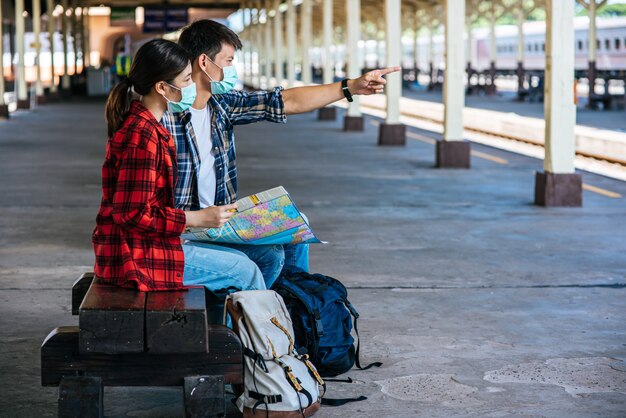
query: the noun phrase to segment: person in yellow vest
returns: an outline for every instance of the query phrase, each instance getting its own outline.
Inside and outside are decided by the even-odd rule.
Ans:
[[[130,71],[131,65],[131,59],[130,55],[126,54],[124,46],[118,50],[115,61],[115,73],[117,77],[118,81],[120,81],[127,77]]]

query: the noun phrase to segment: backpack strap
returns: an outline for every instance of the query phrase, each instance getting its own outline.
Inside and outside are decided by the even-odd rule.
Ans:
[[[348,403],[361,401],[369,399],[365,396],[360,396],[355,398],[332,399],[326,398],[322,398],[321,403],[322,405],[333,406],[340,406],[344,405]]]
[[[378,367],[382,366],[382,362],[375,362],[371,363],[366,366],[361,366],[360,361],[360,338],[358,330],[358,326],[357,322],[358,322],[359,315],[357,311],[347,299],[342,300],[354,319],[354,329],[357,336],[357,341],[355,357],[355,362],[358,369],[362,370],[366,370],[372,367]]]
[[[256,413],[256,409],[263,403],[266,407],[266,411],[268,404],[278,403],[282,402],[282,394],[269,395],[265,395],[254,391],[247,391],[250,398],[257,400],[252,409],[254,415]]]
[[[254,361],[255,365],[258,365],[263,371],[267,373],[268,371],[267,367],[265,363],[265,360],[260,354],[255,352],[249,348],[248,347],[244,347],[243,354],[249,357]]]

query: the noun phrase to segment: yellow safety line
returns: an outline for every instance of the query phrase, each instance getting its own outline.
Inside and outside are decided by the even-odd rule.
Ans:
[[[500,164],[504,164],[502,165],[508,164],[508,160],[488,154],[483,152],[477,151],[472,150],[471,153],[473,156],[487,160]]]
[[[609,190],[604,189],[584,183],[583,185],[583,189],[592,192],[608,197],[613,198],[621,198],[622,196],[621,194],[609,191]]]
[[[421,135],[417,134],[413,132],[408,132],[407,135],[408,136],[411,138],[419,140],[426,143],[432,144],[436,144],[437,141],[435,139],[431,138]]]

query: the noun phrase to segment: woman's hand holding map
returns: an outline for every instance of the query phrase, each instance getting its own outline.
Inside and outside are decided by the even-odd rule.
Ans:
[[[212,228],[220,228],[226,224],[237,211],[237,203],[221,206],[214,206],[194,211],[185,211],[187,227]]]

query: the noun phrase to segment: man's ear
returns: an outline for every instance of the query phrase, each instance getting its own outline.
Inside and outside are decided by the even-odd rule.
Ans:
[[[209,62],[206,54],[200,54],[202,55],[198,56],[197,61],[196,60],[199,69],[204,71],[207,72],[208,72],[208,66]]]

